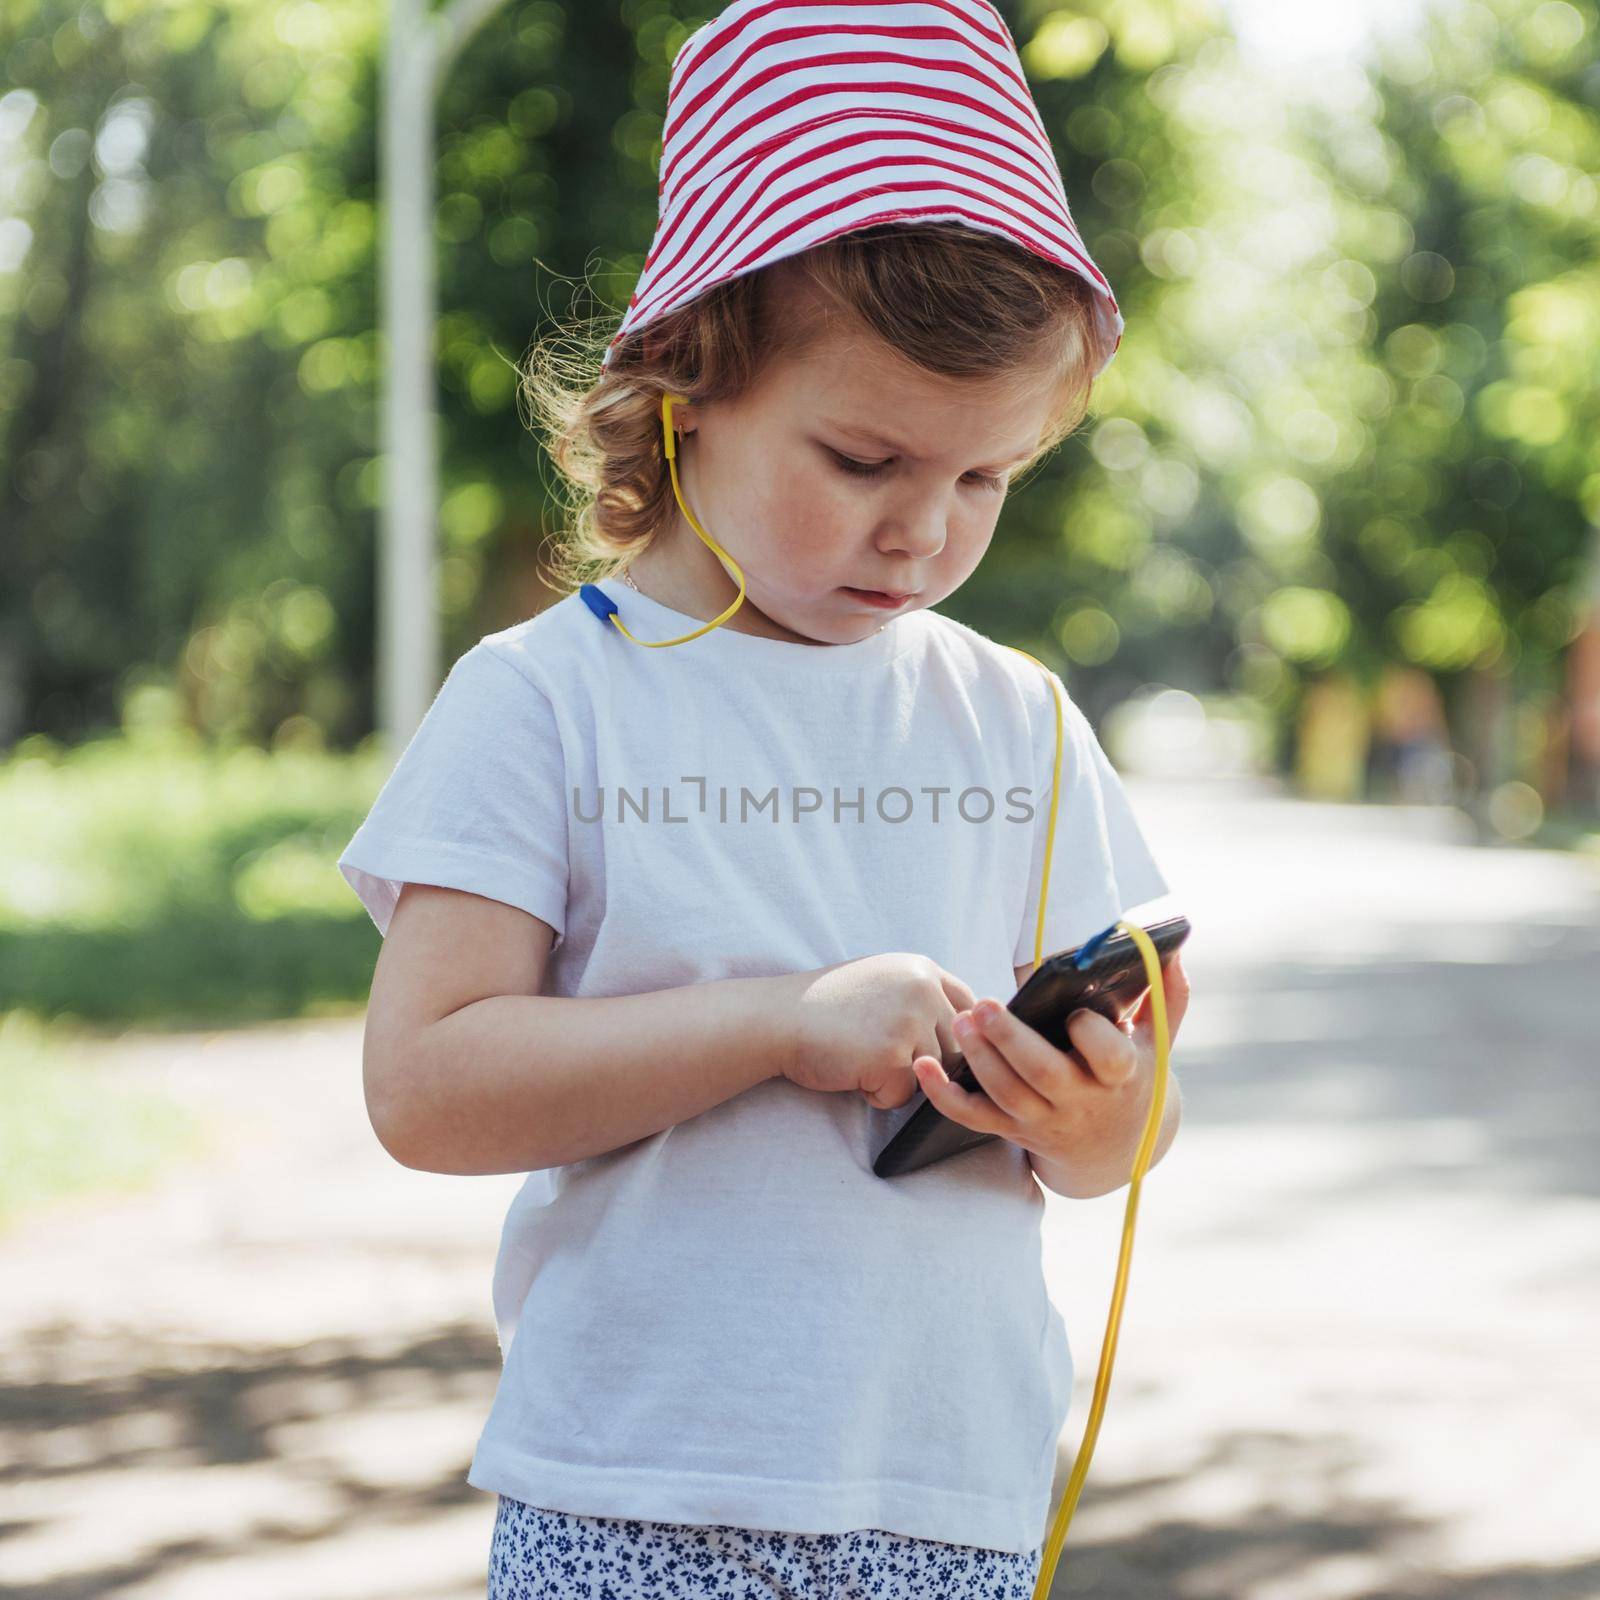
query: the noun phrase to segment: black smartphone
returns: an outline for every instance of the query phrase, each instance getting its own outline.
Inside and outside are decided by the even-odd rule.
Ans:
[[[1092,1008],[1116,1023],[1137,1007],[1150,988],[1141,952],[1129,935],[1114,924],[1080,945],[1048,957],[1030,976],[1006,1007],[1061,1051],[1072,1049],[1065,1027],[1073,1011]],[[874,1157],[874,1175],[893,1178],[984,1144],[999,1136],[974,1130],[947,1118],[919,1091],[920,1104]],[[1178,914],[1145,928],[1163,966],[1192,931],[1188,918]],[[953,1081],[968,1092],[983,1094],[982,1087],[965,1058],[959,1058],[949,1073]]]

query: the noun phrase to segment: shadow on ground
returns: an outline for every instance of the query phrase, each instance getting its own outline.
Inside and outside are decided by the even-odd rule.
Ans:
[[[1210,1340],[1204,1359],[1232,1359],[1231,1372],[1176,1371],[1171,1384],[1119,1380],[1115,1403],[1184,1439],[1182,1474],[1091,1475],[1052,1593],[1132,1600],[1592,1600],[1600,1593],[1600,1555],[1431,1569],[1415,1552],[1444,1541],[1444,1520],[1356,1487],[1392,1437],[1369,1425],[1418,1368],[1364,1368],[1341,1344],[1355,1250],[1334,1227],[1360,1208],[1468,1194],[1518,1229],[1525,1214],[1586,1224],[1578,1203],[1600,1199],[1600,1075],[1593,1069],[1600,927],[1506,917],[1457,926],[1397,919],[1392,904],[1370,929],[1345,926],[1351,956],[1295,960],[1270,947],[1212,964],[1196,935],[1192,1016],[1175,1051],[1194,1156],[1186,1192],[1230,1189],[1244,1204],[1194,1216],[1192,1254],[1229,1261],[1260,1296],[1256,1307],[1191,1297],[1178,1311]],[[420,1330],[255,1349],[184,1334],[181,1308],[170,1337],[128,1330],[93,1299],[94,1231],[87,1224],[58,1269],[85,1283],[83,1321],[43,1320],[7,1336],[0,1407],[0,1559],[10,1600],[150,1600],[226,1594],[233,1600],[465,1600],[481,1595],[494,1500],[465,1484],[467,1464],[500,1372],[486,1285],[425,1313]],[[1521,1394],[1514,1344],[1482,1346],[1495,1386],[1458,1394],[1427,1373],[1428,1337],[1471,1344],[1486,1304],[1415,1326],[1367,1304],[1361,1359],[1424,1362],[1417,1402],[1451,1423],[1432,1442],[1462,1470],[1460,1439],[1482,1437],[1481,1492],[1517,1502],[1528,1492],[1513,1474],[1497,1488],[1505,1411],[1484,1412],[1484,1394]],[[307,1250],[328,1247],[383,1260],[386,1281],[412,1278],[430,1251],[491,1250],[496,1218],[475,1216],[457,1236],[419,1239],[382,1193],[360,1213],[361,1235],[320,1235],[295,1220],[297,1259],[252,1258],[231,1237],[178,1248],[186,1275],[243,1273],[261,1296],[299,1293]],[[1247,1386],[1292,1365],[1319,1407],[1285,1411],[1282,1428],[1195,1420],[1179,1382]],[[1539,1270],[1545,1338],[1555,1341],[1584,1314],[1600,1241],[1582,1273],[1534,1260],[1490,1262],[1504,1283]],[[1279,1296],[1274,1270],[1286,1251],[1322,1250],[1302,1267],[1303,1317],[1261,1337],[1253,1313]],[[1258,1179],[1253,1155],[1310,1128],[1342,1162]],[[1560,1410],[1564,1366],[1545,1375],[1550,1462],[1590,1438],[1579,1397]],[[1233,1511],[1194,1511],[1193,1486],[1217,1475],[1246,1484]],[[338,1583],[301,1575],[284,1558],[348,1547]],[[359,1091],[328,1092],[306,1124],[359,1118]],[[1060,1499],[1084,1417],[1076,1405],[1061,1446],[1053,1505]],[[350,1058],[298,1062],[311,1096],[322,1072],[358,1075]],[[424,1573],[415,1552],[450,1542],[448,1573]],[[1358,1244],[1363,1260],[1386,1244],[1377,1221]],[[243,1210],[274,1203],[246,1188],[229,1202]]]

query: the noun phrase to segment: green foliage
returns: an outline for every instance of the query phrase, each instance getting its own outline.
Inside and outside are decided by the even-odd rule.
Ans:
[[[0,168],[19,197],[26,252],[21,270],[0,275],[0,458],[6,462],[0,555],[0,635],[26,669],[31,701],[24,725],[69,738],[117,723],[120,696],[147,680],[180,690],[194,726],[218,738],[263,736],[298,712],[345,739],[365,727],[371,603],[372,480],[360,470],[375,452],[372,138],[377,11],[356,3],[170,4],[130,0],[106,8],[41,0],[11,7]]]
[[[59,1026],[47,1026],[29,1011],[0,1011],[0,1233],[47,1206],[112,1191],[141,1188],[159,1179],[174,1160],[194,1155],[207,1145],[206,1129],[195,1118],[162,1095],[131,1088],[118,1081],[115,1068],[85,1059],[84,1045]]]
[[[168,730],[86,742],[66,752],[41,737],[26,739],[0,771],[0,836],[28,843],[0,857],[0,1005],[93,1022],[214,1023],[358,1009],[366,997],[379,944],[376,929],[337,869],[336,860],[381,785],[384,763],[370,743],[354,758],[288,748],[271,755],[253,746],[208,747],[192,734]]]
[[[1596,358],[1600,345],[1600,74],[1595,0],[1450,4],[1354,84],[1296,98],[1243,65],[1216,7],[1193,0],[1004,0],[1085,241],[1117,292],[1128,330],[1083,427],[1010,498],[992,552],[948,609],[1000,639],[1021,640],[1065,672],[1092,716],[1147,681],[1251,694],[1286,725],[1310,676],[1415,663],[1437,677],[1516,670],[1530,693],[1550,689],[1580,614],[1579,568],[1600,516]],[[378,394],[376,136],[383,9],[347,0],[119,0],[112,5],[16,0],[7,10],[0,178],[15,218],[0,236],[0,681],[20,685],[13,726],[72,739],[136,718],[153,698],[209,739],[351,744],[372,725]],[[653,232],[660,130],[672,55],[722,0],[507,0],[461,55],[438,94],[435,233],[443,458],[438,587],[450,654],[547,604],[535,560],[560,507],[548,460],[517,409],[514,362],[568,313],[621,312]]]
[[[1319,156],[1351,186],[1339,216],[1343,283],[1360,288],[1360,366],[1353,387],[1364,398],[1366,444],[1354,471],[1337,474],[1324,489],[1324,542],[1337,589],[1357,621],[1350,654],[1366,664],[1399,658],[1444,676],[1473,669],[1515,674],[1531,688],[1559,682],[1559,657],[1581,622],[1580,583],[1600,517],[1600,194],[1600,75],[1596,5],[1496,0],[1453,7],[1416,37],[1395,44],[1378,59],[1370,102],[1308,119]]]

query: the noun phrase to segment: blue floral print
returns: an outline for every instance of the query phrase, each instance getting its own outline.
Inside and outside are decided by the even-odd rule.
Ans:
[[[871,1528],[836,1534],[803,1534],[719,1525],[695,1525],[588,1516],[533,1506],[499,1495],[488,1573],[488,1600],[1031,1600],[1043,1548],[1025,1554],[909,1537]]]

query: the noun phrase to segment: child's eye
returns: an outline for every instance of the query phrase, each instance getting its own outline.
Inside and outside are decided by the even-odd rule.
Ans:
[[[849,475],[861,477],[875,477],[885,470],[890,462],[864,463],[835,451],[830,452],[838,466]],[[1006,488],[1006,479],[973,473],[968,475],[976,486],[997,492]]]
[[[852,475],[870,477],[879,474],[887,466],[888,462],[864,463],[836,452],[832,452],[836,461],[841,468]]]

